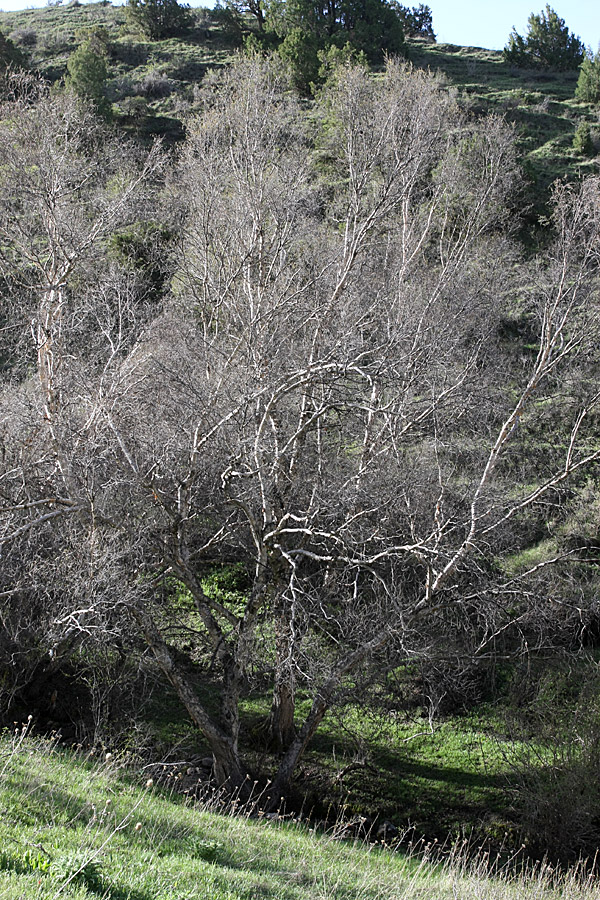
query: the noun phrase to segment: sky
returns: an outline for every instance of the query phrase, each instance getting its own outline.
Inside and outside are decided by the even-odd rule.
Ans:
[[[428,0],[433,14],[433,26],[439,42],[443,42],[497,49],[503,48],[513,27],[521,34],[527,34],[527,21],[531,12],[539,13],[545,6],[543,0],[466,0]],[[550,4],[565,21],[571,31],[596,53],[600,44],[600,0],[555,0]],[[46,0],[0,0],[0,9],[10,11],[46,5]],[[191,0],[190,6],[213,6],[213,0]],[[402,0],[405,6],[418,5],[418,0]]]

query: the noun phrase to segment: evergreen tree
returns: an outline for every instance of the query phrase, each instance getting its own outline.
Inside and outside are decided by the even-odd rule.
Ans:
[[[581,122],[576,129],[573,141],[573,148],[579,153],[585,156],[591,156],[594,152],[594,147],[589,123],[585,122]]]
[[[390,4],[400,18],[405,34],[411,37],[423,37],[435,42],[435,34],[433,30],[433,17],[431,9],[428,5],[421,3],[417,6],[412,8],[406,7],[399,3],[398,0],[390,0]]]
[[[81,44],[71,55],[67,63],[68,73],[65,80],[66,86],[79,96],[91,101],[97,112],[105,118],[109,118],[111,114],[111,105],[106,96],[107,67],[105,57],[92,37],[91,38]]]
[[[182,6],[175,0],[127,0],[127,16],[129,21],[138,27],[152,40],[159,40],[166,37],[183,33],[191,26],[192,20],[188,5]]]
[[[300,94],[306,96],[310,94],[312,85],[318,83],[320,64],[318,55],[319,49],[319,43],[314,35],[300,28],[293,28],[286,36],[278,49],[279,56],[288,65],[293,86]]]
[[[584,46],[579,38],[571,33],[562,18],[547,4],[544,10],[538,15],[532,13],[528,20],[528,35],[524,37],[518,34],[514,28],[504,49],[504,58],[507,63],[522,67],[542,67],[562,70],[577,69],[585,57]]]
[[[284,35],[298,29],[307,32],[315,37],[323,50],[332,45],[341,47],[349,42],[356,51],[362,51],[371,59],[380,59],[384,53],[403,54],[405,49],[404,34],[401,20],[393,6],[385,0],[288,0],[284,3],[278,3],[274,9],[275,28]]]
[[[21,52],[10,39],[6,38],[4,34],[0,30],[0,71],[10,65],[20,67],[24,65],[24,58]]]
[[[591,103],[596,103],[600,102],[600,48],[595,55],[590,50],[586,55],[581,65],[579,78],[575,92],[576,99]]]

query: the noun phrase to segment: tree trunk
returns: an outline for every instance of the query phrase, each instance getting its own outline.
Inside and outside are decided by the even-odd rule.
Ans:
[[[275,679],[271,709],[268,722],[269,745],[274,749],[281,752],[288,749],[296,737],[296,731],[294,723],[295,705],[295,680],[293,667],[294,653],[294,642],[293,625],[287,609],[284,604],[282,611],[275,624],[275,648],[276,652]]]
[[[287,750],[296,737],[296,731],[294,723],[295,703],[295,693],[293,680],[288,680],[284,678],[276,678],[276,683],[274,689],[271,709],[268,724],[269,746],[280,752]]]
[[[250,785],[249,775],[239,756],[237,737],[238,729],[237,714],[233,722],[228,722],[229,733],[218,724],[212,720],[198,698],[186,675],[174,660],[169,648],[162,638],[148,613],[138,608],[132,613],[141,626],[145,638],[159,666],[174,688],[179,698],[186,708],[192,720],[209,744],[213,757],[213,773],[216,783],[230,792],[243,797],[246,785]]]
[[[385,645],[390,638],[390,631],[386,627],[371,639],[358,647],[341,660],[315,696],[311,709],[301,728],[281,759],[268,799],[269,809],[277,808],[288,790],[292,775],[306,748],[331,705],[343,678],[372,653]]]

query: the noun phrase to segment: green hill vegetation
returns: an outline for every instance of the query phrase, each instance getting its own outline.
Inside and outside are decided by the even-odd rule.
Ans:
[[[0,15],[0,714],[5,726],[32,717],[34,735],[59,731],[63,744],[19,733],[2,738],[0,896],[180,900],[196,898],[592,897],[596,877],[550,869],[593,855],[600,839],[599,608],[600,217],[598,56],[584,51],[552,9],[531,18],[529,36],[512,35],[504,52],[436,43],[430,9],[372,0],[366,4],[252,3],[188,11],[170,0],[134,0],[126,7],[73,3]],[[545,52],[554,34],[560,54]]]
[[[125,8],[102,3],[70,4],[63,6],[49,6],[44,9],[0,14],[0,27],[31,64],[53,83],[66,76],[69,56],[98,29],[102,31],[108,66],[106,92],[119,122],[126,127],[136,127],[143,132],[177,138],[182,134],[178,123],[198,110],[197,88],[207,71],[228,64],[246,35],[253,35],[253,22],[234,17],[228,10],[193,9],[190,26],[183,35],[150,41],[126,15]],[[409,36],[405,47],[409,60],[418,67],[443,72],[460,94],[460,100],[473,116],[497,111],[515,126],[520,155],[532,199],[545,195],[550,184],[559,177],[573,178],[595,171],[593,154],[577,152],[572,144],[578,126],[586,122],[592,130],[592,150],[598,152],[597,94],[576,96],[578,69],[564,71],[548,68],[517,66],[506,60],[503,52],[441,44]]]
[[[354,900],[385,897],[394,900],[416,900],[423,897],[508,900],[529,895],[545,900],[561,897],[583,900],[597,896],[584,871],[565,876],[547,866],[519,867],[519,853],[495,857],[490,878],[490,859],[469,857],[463,842],[441,851],[407,837],[391,851],[382,848],[381,840],[348,839],[341,823],[321,832],[291,817],[262,815],[259,802],[226,814],[216,812],[210,801],[194,804],[183,801],[164,784],[157,784],[123,766],[123,759],[106,754],[99,759],[61,750],[49,740],[3,739],[0,795],[4,813],[1,827],[0,896],[6,900],[43,900],[59,897],[88,900],[99,897],[134,900],[260,900],[274,897],[278,900]]]

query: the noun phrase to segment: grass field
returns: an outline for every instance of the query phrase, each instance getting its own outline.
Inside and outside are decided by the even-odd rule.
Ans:
[[[7,900],[57,900],[61,897],[77,900],[244,900],[389,900],[497,898],[564,898],[586,900],[600,896],[600,888],[591,876],[584,877],[581,867],[559,874],[545,865],[527,869],[519,865],[518,853],[492,858],[482,853],[469,856],[462,842],[440,853],[433,845],[400,841],[393,850],[374,842],[341,840],[344,831],[339,824],[322,833],[294,820],[262,817],[259,802],[244,810],[217,813],[214,803],[193,804],[147,781],[147,774],[127,767],[125,759],[108,755],[97,758],[64,751],[52,741],[24,736],[24,730],[2,737],[0,744],[0,898]]]

